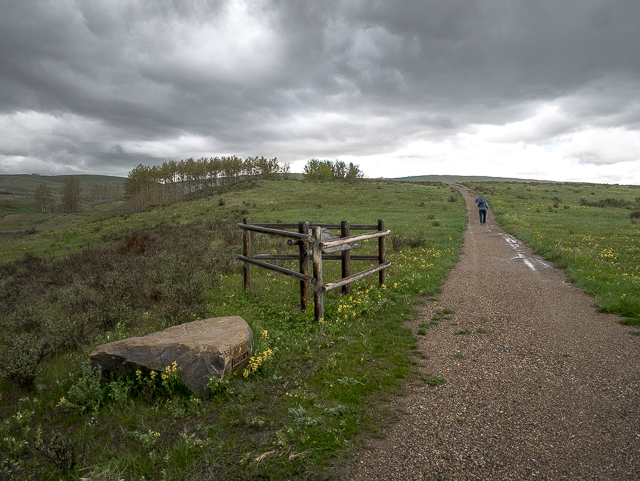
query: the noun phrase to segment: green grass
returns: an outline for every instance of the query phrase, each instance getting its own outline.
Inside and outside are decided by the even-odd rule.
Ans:
[[[39,184],[46,183],[51,189],[54,194],[61,194],[62,188],[65,176],[61,175],[57,176],[49,176],[26,174],[0,174],[0,192],[21,195],[33,195]],[[83,190],[86,191],[90,190],[93,185],[98,184],[123,189],[125,178],[119,177],[100,175],[74,175],[80,179]]]
[[[239,262],[203,292],[193,313],[206,309],[198,317],[241,315],[254,330],[255,356],[270,349],[273,355],[262,362],[256,371],[215,385],[216,395],[193,397],[177,384],[165,386],[135,376],[101,381],[85,368],[90,350],[106,341],[147,333],[177,321],[165,316],[166,305],[159,303],[142,308],[125,308],[122,322],[87,337],[81,345],[60,349],[42,361],[32,388],[19,388],[6,379],[0,382],[0,479],[88,479],[334,479],[364,435],[378,434],[388,415],[385,401],[401,393],[405,382],[417,377],[415,337],[401,324],[416,314],[413,307],[418,295],[434,296],[458,257],[466,221],[463,203],[449,201],[454,192],[447,186],[384,182],[365,182],[352,185],[290,181],[260,181],[199,193],[192,201],[131,214],[101,212],[72,215],[33,213],[7,229],[1,245],[5,262],[18,260],[15,273],[48,266],[23,255],[64,259],[75,253],[75,267],[93,249],[120,248],[132,232],[157,234],[174,230],[206,231],[207,222],[241,222],[246,215],[254,222],[332,222],[373,223],[382,217],[395,236],[400,248],[389,241],[387,286],[378,287],[376,275],[354,284],[349,297],[334,291],[326,297],[324,322],[315,323],[312,309],[299,311],[299,282],[258,268],[252,268],[252,289],[243,291]],[[56,293],[50,286],[47,294],[39,297],[38,312],[45,328],[55,322],[66,327],[71,310],[61,310],[72,291]],[[254,253],[264,248],[287,252],[286,241],[268,242],[254,236]],[[230,242],[240,254],[239,231],[235,237],[226,232],[211,248]],[[325,282],[339,278],[339,262],[326,262]],[[47,227],[30,236],[20,234],[38,220]],[[1,283],[12,281],[13,266],[3,265]],[[360,252],[375,252],[377,242],[364,242]],[[13,322],[33,315],[26,305]],[[446,381],[430,375],[426,382],[436,386]],[[371,264],[352,261],[353,272]],[[435,228],[426,219],[431,214],[441,224]],[[2,335],[6,342],[10,332],[6,327]]]
[[[484,176],[473,176],[451,175],[422,175],[418,176],[395,178],[392,180],[414,182],[437,182],[452,183],[475,182],[527,182],[526,180],[511,178],[492,177]],[[535,180],[531,180],[528,182],[536,182]]]
[[[0,195],[0,218],[6,215],[14,214],[37,213],[38,209],[29,199],[22,196],[8,195]]]
[[[604,312],[616,313],[629,318],[631,325],[640,317],[640,220],[636,216],[640,209],[640,186],[603,185],[568,183],[564,184],[484,183],[467,184],[478,193],[489,197],[491,207],[502,227],[523,241],[537,252],[566,270],[572,281],[587,293],[594,295],[597,306]]]
[[[434,376],[430,374],[426,374],[428,375],[422,377],[422,380],[427,384],[431,386],[438,386],[442,385],[446,383],[446,379],[442,377]]]

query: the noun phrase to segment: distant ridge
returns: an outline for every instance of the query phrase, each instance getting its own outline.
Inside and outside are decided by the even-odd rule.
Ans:
[[[44,183],[49,185],[53,192],[61,192],[63,183],[66,175],[54,175],[50,176],[46,175],[30,174],[0,174],[0,193],[6,194],[25,195],[33,195],[39,184]],[[89,190],[95,184],[117,187],[123,190],[125,178],[121,177],[102,175],[76,174],[70,174],[76,177],[80,178],[83,190]]]
[[[394,178],[391,180],[410,182],[419,182],[421,181],[451,183],[464,182],[546,182],[554,182],[552,181],[546,181],[530,179],[509,178],[482,176],[469,176],[447,175],[423,175],[419,176],[415,176]]]

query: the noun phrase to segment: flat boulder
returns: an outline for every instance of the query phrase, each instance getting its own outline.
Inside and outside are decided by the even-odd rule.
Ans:
[[[90,354],[92,365],[100,367],[103,371],[115,371],[122,374],[134,369],[140,369],[146,371],[161,371],[176,361],[182,382],[198,395],[208,391],[208,379],[213,376],[220,378],[246,366],[253,351],[253,332],[246,322],[241,316],[230,316],[213,318],[186,323],[144,336],[124,339],[101,345]]]

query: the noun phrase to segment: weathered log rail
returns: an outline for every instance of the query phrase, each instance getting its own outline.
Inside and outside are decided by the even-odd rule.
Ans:
[[[251,265],[269,269],[300,280],[301,309],[306,309],[310,300],[310,286],[314,285],[314,306],[316,322],[324,318],[324,293],[341,287],[344,294],[350,293],[350,284],[371,274],[378,273],[380,286],[386,283],[386,269],[392,264],[386,260],[386,237],[390,232],[385,226],[384,219],[379,219],[377,224],[352,224],[348,221],[343,221],[339,224],[311,224],[307,222],[301,222],[297,224],[281,223],[251,223],[249,218],[245,218],[237,227],[243,229],[243,255],[237,255],[237,259],[243,262],[244,289],[249,288],[251,283]],[[298,248],[298,254],[251,254],[251,238],[252,232],[289,238],[287,245]],[[323,284],[323,260],[341,260],[342,279]],[[351,250],[360,248],[355,242],[378,238],[378,255],[352,255]],[[377,265],[351,275],[351,260],[364,261],[377,261]],[[299,261],[299,271],[288,269],[265,261],[271,260]],[[372,230],[376,231],[351,236],[351,230]],[[340,237],[328,229],[340,230]],[[313,266],[313,275],[309,275],[311,262]],[[297,229],[293,232],[285,229]]]

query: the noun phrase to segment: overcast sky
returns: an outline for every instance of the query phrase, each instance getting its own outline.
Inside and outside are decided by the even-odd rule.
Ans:
[[[227,155],[276,157],[299,172],[310,158],[355,162],[369,178],[435,174],[483,175],[555,180],[640,184],[640,0],[154,0],[0,0],[0,173],[92,173],[124,176],[138,164],[155,165],[164,161]]]

